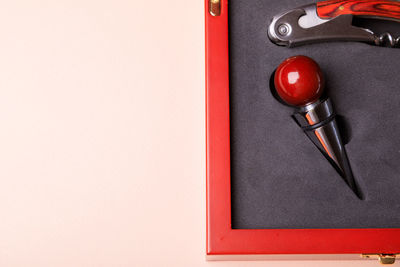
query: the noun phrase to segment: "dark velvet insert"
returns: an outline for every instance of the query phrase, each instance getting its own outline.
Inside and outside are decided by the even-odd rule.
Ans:
[[[247,229],[268,228],[400,228],[400,49],[378,47],[360,43],[331,43],[317,44],[294,48],[279,47],[271,43],[267,36],[267,28],[273,16],[288,9],[311,3],[307,0],[229,0],[230,59],[230,79],[232,182],[232,220],[233,228]],[[359,200],[332,167],[291,118],[292,109],[284,106],[274,99],[269,88],[270,75],[285,58],[300,54],[312,57],[319,63],[326,77],[328,90],[337,112],[344,118],[349,139],[346,148],[354,174],[366,196],[366,200]]]

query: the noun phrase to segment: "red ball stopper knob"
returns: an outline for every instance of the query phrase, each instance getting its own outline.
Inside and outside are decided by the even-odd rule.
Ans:
[[[303,106],[314,102],[320,98],[324,88],[324,78],[321,70],[318,64],[311,58],[304,56],[295,56],[287,59],[279,65],[275,73],[274,82],[276,90],[281,99],[291,106]]]

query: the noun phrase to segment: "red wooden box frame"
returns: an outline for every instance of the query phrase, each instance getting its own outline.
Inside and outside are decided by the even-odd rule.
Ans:
[[[207,255],[240,255],[303,254],[360,254],[377,253],[400,254],[400,228],[392,229],[259,229],[253,230],[231,229],[231,195],[230,172],[230,134],[229,111],[229,64],[228,41],[228,0],[221,0],[221,14],[213,17],[209,12],[209,0],[205,0],[206,60],[206,127],[207,155]]]

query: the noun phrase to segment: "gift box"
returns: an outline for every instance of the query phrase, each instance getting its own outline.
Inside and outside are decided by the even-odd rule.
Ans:
[[[400,108],[399,75],[400,50],[357,42],[338,42],[313,44],[290,48],[275,45],[268,38],[268,28],[274,15],[310,3],[306,0],[230,0],[205,0],[206,58],[207,213],[207,256],[209,260],[240,259],[364,259],[379,258],[384,262],[393,262],[400,249],[400,125],[399,112]],[[358,199],[331,165],[308,139],[291,117],[294,109],[282,105],[273,95],[270,86],[275,69],[284,59],[296,55],[307,55],[318,62],[325,75],[327,91],[334,104],[352,171],[364,195],[364,199]],[[400,27],[398,22],[378,23],[373,24],[379,31],[390,26],[394,31]]]

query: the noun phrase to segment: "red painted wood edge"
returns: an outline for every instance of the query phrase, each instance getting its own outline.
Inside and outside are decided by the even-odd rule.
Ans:
[[[329,1],[317,2],[317,12],[319,17],[327,19],[336,17],[340,15],[348,14],[360,16],[368,16],[384,18],[391,19],[400,19],[400,1],[376,0],[327,0]]]
[[[205,0],[206,91],[206,137],[207,193],[206,197],[207,201],[207,255],[241,255],[264,254],[344,254],[379,253],[396,254],[400,253],[400,229],[264,229],[232,229],[231,224],[230,142],[229,103],[229,67],[228,22],[228,4],[227,0],[222,0],[221,15],[216,18],[209,14],[208,0]]]
[[[212,16],[209,12],[209,1],[205,0],[205,14],[206,33],[205,37],[206,45],[206,131],[207,197],[207,254],[214,254],[220,250],[220,240],[231,230],[230,175],[230,134],[229,111],[229,62],[228,29],[228,2],[225,0],[221,2],[221,14],[217,17]]]

